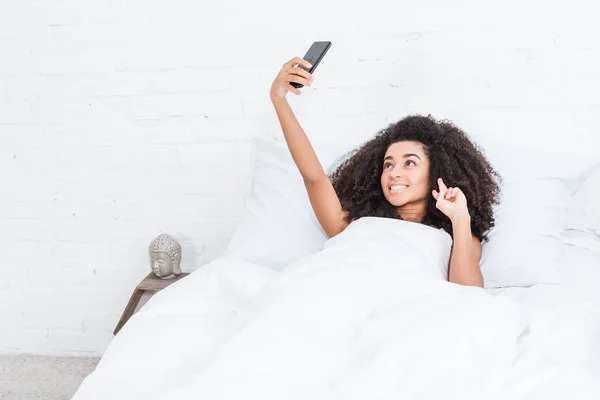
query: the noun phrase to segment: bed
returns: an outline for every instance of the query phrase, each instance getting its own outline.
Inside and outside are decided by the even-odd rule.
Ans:
[[[73,399],[232,399],[236,398],[287,399],[471,399],[529,399],[600,399],[600,219],[597,208],[600,182],[599,156],[590,149],[566,164],[555,161],[568,159],[570,153],[549,152],[481,139],[487,154],[503,176],[504,196],[496,211],[497,223],[483,249],[481,266],[487,288],[462,287],[444,281],[444,264],[451,241],[445,232],[408,222],[369,217],[355,221],[342,233],[328,240],[312,213],[301,180],[282,140],[254,138],[253,178],[242,220],[223,255],[155,295],[123,328],[107,349],[95,371],[84,380]],[[332,167],[347,148],[335,143],[313,143],[322,164]]]

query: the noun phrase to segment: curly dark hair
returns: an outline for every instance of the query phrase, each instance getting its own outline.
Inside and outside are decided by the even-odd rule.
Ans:
[[[374,138],[344,155],[329,176],[343,208],[348,213],[345,219],[349,223],[353,220],[366,216],[383,217],[401,219],[394,206],[387,201],[382,190],[380,180],[383,169],[383,159],[389,146],[399,141],[416,141],[424,145],[425,152],[430,160],[429,177],[429,188],[439,190],[436,178],[441,177],[448,187],[459,187],[466,197],[471,219],[471,232],[482,242],[487,239],[487,233],[494,225],[493,206],[499,202],[501,178],[485,157],[482,149],[472,142],[467,134],[448,120],[437,121],[432,116],[410,115],[379,131]],[[452,227],[450,219],[436,208],[436,201],[430,194],[426,206],[426,213],[421,223],[443,229],[452,236]]]

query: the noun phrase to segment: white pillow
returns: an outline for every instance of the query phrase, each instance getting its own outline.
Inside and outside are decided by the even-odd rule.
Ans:
[[[513,143],[503,143],[496,139],[484,138],[475,138],[476,142],[484,149],[487,157],[503,178],[502,199],[500,205],[495,208],[496,225],[489,233],[489,241],[483,244],[481,265],[486,287],[525,286],[542,283],[555,283],[561,280],[560,270],[565,251],[563,233],[569,221],[568,211],[572,202],[572,195],[580,187],[582,178],[593,168],[596,159],[592,153],[573,148],[570,152],[548,151],[540,149],[522,147]]]
[[[566,230],[563,234],[564,241],[568,244],[581,247],[600,252],[600,155],[597,164],[582,181],[579,189],[574,193],[572,207],[569,208],[569,217]]]
[[[482,256],[480,264],[486,287],[529,286],[538,283],[555,283],[559,278],[559,267],[562,254],[562,247],[558,237],[566,222],[565,210],[568,204],[569,194],[565,184],[559,180],[543,179],[564,172],[542,168],[551,160],[546,153],[538,151],[533,152],[508,144],[502,144],[487,138],[474,139],[484,150],[487,158],[503,178],[501,203],[494,208],[495,216],[495,226],[488,234],[489,240],[482,245]],[[567,180],[572,173],[566,173]]]
[[[521,149],[516,146],[479,138],[477,142],[482,146],[491,162],[504,178],[502,203],[496,209],[497,225],[490,233],[490,241],[483,245],[481,267],[487,287],[524,286],[540,283],[552,283],[558,280],[558,262],[562,255],[560,233],[565,227],[567,219],[566,211],[570,192],[576,188],[581,175],[590,168],[590,160],[574,158],[567,154],[549,153],[532,149]],[[301,177],[292,159],[285,142],[256,136],[254,140],[256,154],[252,185],[241,221],[225,253],[281,271],[286,265],[320,250],[327,239],[313,212]],[[311,142],[324,168],[328,170],[334,160],[362,141],[354,140],[347,144]],[[567,167],[556,165],[566,159],[570,160]]]
[[[321,250],[328,237],[320,225],[313,211],[300,173],[294,163],[285,141],[255,136],[253,140],[255,154],[251,188],[241,220],[224,253],[239,258],[277,270],[281,270],[290,263]],[[351,145],[340,143],[311,141],[312,145],[325,171],[345,152],[351,149]]]
[[[560,279],[559,273],[564,253],[564,249],[560,233],[564,228],[566,220],[566,212],[564,208],[556,207],[549,205],[505,207],[501,204],[495,211],[495,226],[488,234],[488,240],[482,244],[482,256],[480,264],[486,287],[530,286],[536,284],[544,283],[548,284],[557,283]],[[543,191],[557,189],[556,192],[560,193],[560,188],[532,182],[531,186]],[[566,198],[566,194],[557,194],[557,198]]]

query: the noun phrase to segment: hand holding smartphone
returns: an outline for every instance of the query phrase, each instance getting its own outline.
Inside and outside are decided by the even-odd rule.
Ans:
[[[298,68],[302,68],[312,74],[331,46],[331,41],[320,41],[313,43],[303,58],[305,60],[312,64],[311,68],[307,68],[301,65],[298,65]],[[304,85],[300,83],[290,82],[291,85],[296,88],[302,88]]]
[[[284,64],[271,86],[270,95],[272,102],[277,102],[285,98],[288,92],[292,92],[300,96],[301,92],[297,90],[305,85],[311,85],[312,81],[312,74],[328,50],[332,42],[314,42],[309,49],[303,59],[296,57]]]

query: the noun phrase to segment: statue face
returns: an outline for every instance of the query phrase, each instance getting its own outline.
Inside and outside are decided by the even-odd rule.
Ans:
[[[157,277],[162,277],[169,276],[173,274],[173,264],[168,255],[164,253],[152,253],[151,258],[152,256],[152,270]]]

